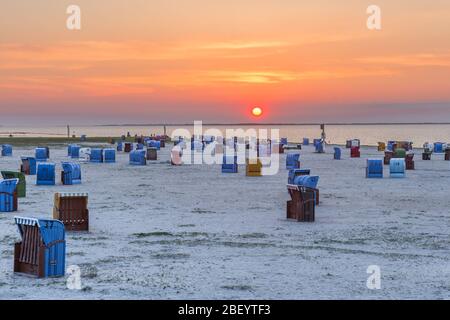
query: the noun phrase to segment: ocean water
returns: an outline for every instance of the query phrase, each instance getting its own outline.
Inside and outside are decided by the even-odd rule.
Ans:
[[[340,125],[334,124],[325,126],[326,138],[326,142],[334,144],[344,144],[346,140],[353,138],[360,138],[362,145],[376,145],[378,141],[399,140],[404,140],[413,141],[416,147],[420,147],[425,142],[433,142],[437,141],[450,142],[450,124],[352,124]],[[321,130],[319,125],[209,125],[203,125],[203,132],[213,128],[218,130],[225,135],[227,129],[267,129],[270,138],[270,130],[279,130],[280,137],[287,137],[290,142],[301,142],[304,136],[311,139],[319,138],[321,134]],[[129,133],[132,135],[137,134],[139,135],[164,134],[164,126],[149,126],[139,125],[121,126],[70,126],[70,133],[79,136],[83,134],[93,137],[101,137],[118,136]],[[7,136],[11,134],[15,136],[27,137],[52,136],[67,136],[67,126],[14,126],[0,126],[0,136]],[[177,129],[186,129],[193,133],[193,126],[185,126],[167,125],[166,132],[169,136]]]

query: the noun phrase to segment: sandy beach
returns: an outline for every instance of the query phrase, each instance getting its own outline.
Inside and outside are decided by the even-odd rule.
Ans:
[[[170,166],[170,144],[158,154],[159,160],[142,167],[128,165],[128,154],[117,152],[117,162],[112,164],[82,163],[83,184],[74,186],[35,186],[35,176],[27,176],[27,197],[19,199],[19,212],[0,214],[0,299],[420,299],[450,299],[450,210],[449,206],[450,162],[443,160],[443,155],[433,154],[431,161],[421,161],[420,150],[415,150],[416,170],[408,171],[405,179],[390,179],[388,166],[384,166],[384,179],[365,179],[365,158],[382,158],[382,153],[371,147],[361,147],[361,158],[349,158],[349,149],[343,149],[342,161],[333,160],[332,146],[326,146],[326,154],[315,154],[313,145],[301,149],[301,168],[311,168],[311,173],[320,176],[321,205],[316,208],[316,222],[300,223],[286,220],[286,202],[289,198],[286,188],[288,170],[284,170],[285,154],[280,157],[280,172],[275,176],[245,177],[245,166],[239,166],[239,174],[222,174],[219,165],[194,165]],[[13,273],[13,244],[21,238],[13,220],[14,215],[51,218],[54,192],[89,192],[90,233],[66,233],[67,247],[66,266],[78,265],[82,272],[82,290],[67,290],[65,278],[37,279]],[[20,155],[34,155],[34,146],[14,148],[13,157],[0,157],[0,169],[17,171]],[[368,265],[378,265],[381,269],[381,290],[369,290],[366,286]],[[66,145],[51,145],[51,161],[57,163],[57,182],[60,176],[60,162],[68,160]]]

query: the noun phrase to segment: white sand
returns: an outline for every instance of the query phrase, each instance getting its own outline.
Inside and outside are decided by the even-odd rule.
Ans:
[[[142,167],[128,166],[128,154],[118,153],[116,164],[82,164],[83,184],[78,186],[34,186],[36,176],[27,176],[27,198],[19,200],[19,211],[15,213],[0,213],[0,299],[198,299],[292,299],[331,298],[335,299],[450,298],[450,162],[443,161],[443,155],[433,155],[432,161],[421,161],[420,150],[416,150],[416,171],[408,171],[406,179],[389,179],[386,165],[384,179],[365,179],[365,158],[383,156],[373,148],[362,148],[362,159],[349,159],[349,150],[343,149],[343,161],[333,161],[332,147],[328,146],[325,154],[314,154],[311,146],[302,150],[302,168],[312,168],[312,173],[320,175],[321,205],[316,208],[316,223],[300,223],[285,220],[286,201],[289,197],[286,190],[287,172],[284,168],[285,155],[281,156],[282,168],[277,176],[245,177],[245,168],[241,165],[239,174],[221,174],[220,166],[194,165],[175,167],[168,164],[170,148],[166,148],[159,154],[161,161]],[[51,218],[54,192],[89,192],[89,207],[91,216],[90,233],[67,233],[67,266],[75,264],[81,267],[84,291],[66,289],[65,278],[37,279],[13,273],[13,243],[21,238],[13,222],[13,215]],[[20,155],[33,155],[33,148],[14,147],[14,157],[0,157],[0,169],[18,169]],[[370,290],[366,288],[367,267],[374,264],[381,266],[381,290]],[[65,146],[52,146],[51,161],[58,163],[68,159]]]

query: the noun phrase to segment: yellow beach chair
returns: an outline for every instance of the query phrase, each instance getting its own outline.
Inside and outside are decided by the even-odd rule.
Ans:
[[[249,159],[247,159],[246,164],[246,176],[261,176],[262,166],[262,164],[260,160],[258,158],[255,164],[254,159],[253,161],[249,161]]]

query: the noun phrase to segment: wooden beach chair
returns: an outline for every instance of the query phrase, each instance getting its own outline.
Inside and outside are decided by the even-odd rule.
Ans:
[[[292,219],[296,220],[300,222],[315,222],[315,206],[316,202],[315,199],[316,195],[314,190],[310,188],[302,186],[288,184],[287,187],[289,193],[291,197],[291,200],[287,201],[287,219]]]
[[[68,231],[89,231],[89,221],[88,198],[88,193],[55,193],[54,198],[53,219],[60,220]]]

